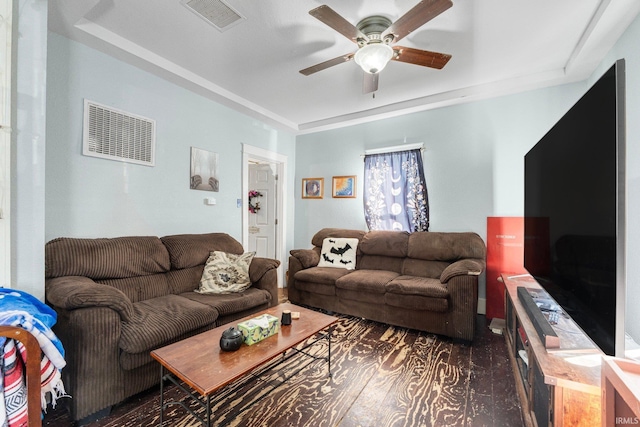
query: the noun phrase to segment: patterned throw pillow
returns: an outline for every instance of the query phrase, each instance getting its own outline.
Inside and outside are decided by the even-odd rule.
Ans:
[[[248,252],[241,255],[237,255],[219,251],[211,252],[204,269],[199,288],[195,292],[206,294],[225,294],[242,292],[250,287],[251,283],[249,277],[249,266],[256,252]]]
[[[354,270],[356,267],[356,254],[358,242],[359,242],[357,238],[330,238],[324,238],[318,267],[324,267],[343,268],[349,270]]]

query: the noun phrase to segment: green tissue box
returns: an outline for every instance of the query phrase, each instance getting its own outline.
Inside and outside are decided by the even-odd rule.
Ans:
[[[267,314],[265,314],[243,322],[238,323],[237,328],[242,332],[245,344],[252,345],[279,332],[279,322],[277,317]],[[261,327],[256,320],[260,321],[265,318],[268,322],[268,328]]]

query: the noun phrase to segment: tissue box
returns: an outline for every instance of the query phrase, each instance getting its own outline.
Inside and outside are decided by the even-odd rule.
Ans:
[[[265,314],[237,324],[238,330],[242,332],[244,339],[244,343],[251,345],[256,343],[279,332],[279,322],[277,317],[267,314]],[[265,329],[259,325],[263,320],[267,320],[269,326]]]

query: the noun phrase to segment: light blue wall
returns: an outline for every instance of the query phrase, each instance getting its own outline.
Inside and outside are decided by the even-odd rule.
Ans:
[[[640,177],[640,120],[640,79],[640,17],[633,23],[588,81],[427,111],[340,129],[299,136],[296,161],[296,247],[309,247],[313,234],[323,227],[340,227],[366,229],[363,214],[362,187],[363,162],[361,156],[365,150],[409,143],[425,142],[424,162],[430,203],[431,231],[475,231],[486,240],[486,217],[491,216],[522,216],[524,209],[524,169],[523,156],[618,58],[627,58],[627,165],[628,169],[627,282],[627,330],[640,343],[640,264],[635,261],[635,254],[640,253]],[[330,186],[332,175],[358,175],[358,199],[331,199]],[[301,199],[301,179],[306,177],[323,177],[327,186],[324,200]],[[485,297],[485,289],[480,287],[480,298]]]
[[[110,237],[128,235],[162,235],[182,233],[225,232],[242,241],[241,209],[236,206],[236,200],[244,197],[241,193],[242,142],[289,157],[289,188],[293,188],[293,169],[295,154],[295,136],[269,127],[262,123],[132,66],[51,32],[49,36],[46,194],[46,240],[61,236],[80,237]],[[153,119],[156,123],[156,166],[150,167],[82,156],[83,102],[85,98],[108,106]],[[220,189],[217,193],[189,189],[190,146],[218,153]],[[293,223],[290,224],[285,247],[290,250],[293,239]],[[213,197],[218,201],[215,206],[204,205],[204,197]],[[293,202],[286,213],[290,219],[294,217]]]
[[[437,109],[335,130],[299,136],[296,160],[296,181],[297,189],[295,246],[299,248],[309,247],[313,234],[323,227],[353,228],[367,230],[363,212],[362,179],[364,166],[362,156],[365,150],[421,142],[425,145],[423,156],[430,206],[430,231],[474,231],[486,241],[486,221],[488,216],[521,216],[523,212],[523,156],[584,91],[586,84],[581,83]],[[333,175],[358,175],[358,199],[331,199],[331,180]],[[325,179],[326,189],[324,199],[301,199],[301,180],[306,177],[321,177]],[[486,293],[484,276],[480,280],[479,297],[484,300]]]
[[[640,59],[640,16],[632,24],[603,61],[598,69],[590,80],[590,85],[618,59],[625,58],[626,64],[626,79],[627,159],[627,234],[627,258],[626,263],[627,269],[626,322],[626,331],[634,338],[636,342],[640,344],[640,264],[637,259],[640,252],[640,122]]]
[[[523,156],[584,91],[587,84],[580,83],[437,109],[335,130],[299,136],[296,161],[296,182],[298,191],[303,177],[323,177],[328,184],[324,200],[301,199],[300,191],[297,192],[295,244],[299,247],[309,247],[312,235],[322,227],[351,227],[365,229],[362,194],[363,153],[369,149],[423,142],[425,146],[423,157],[430,204],[431,231],[473,231],[486,238],[486,216],[523,215]],[[358,196],[356,200],[331,199],[330,190],[331,176],[358,174]]]

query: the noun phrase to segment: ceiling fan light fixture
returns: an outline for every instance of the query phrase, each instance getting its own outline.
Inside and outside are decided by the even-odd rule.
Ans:
[[[370,74],[377,74],[384,68],[391,59],[393,55],[393,49],[388,44],[380,43],[371,43],[358,49],[354,57],[355,62],[366,72]]]

